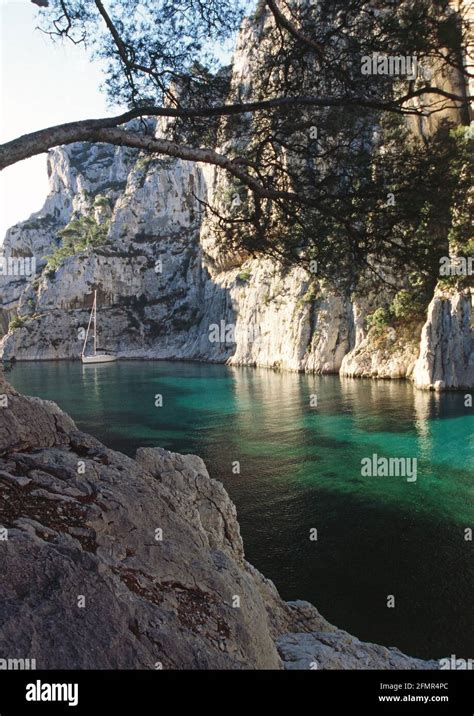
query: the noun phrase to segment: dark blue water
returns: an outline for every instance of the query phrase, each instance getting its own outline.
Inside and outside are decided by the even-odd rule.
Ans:
[[[132,456],[138,446],[162,446],[173,451],[197,453],[206,461],[210,474],[224,483],[237,507],[247,558],[275,583],[284,598],[311,600],[327,619],[365,640],[396,646],[412,655],[433,658],[454,654],[464,658],[474,658],[474,614],[473,607],[474,543],[465,539],[465,529],[474,528],[474,420],[472,408],[466,408],[461,392],[441,395],[416,391],[409,384],[298,375],[261,370],[192,363],[130,362],[94,366],[66,363],[18,363],[7,377],[19,391],[54,400],[74,417],[78,425],[112,447]],[[361,477],[361,460],[372,455],[418,458],[417,481],[410,483],[402,477]],[[395,608],[387,608],[387,595],[395,595]],[[310,408],[310,396],[317,394],[318,408]],[[312,527],[318,530],[318,541],[308,539]],[[156,395],[163,395],[163,407],[155,407]],[[236,462],[240,463],[240,475],[232,471]]]

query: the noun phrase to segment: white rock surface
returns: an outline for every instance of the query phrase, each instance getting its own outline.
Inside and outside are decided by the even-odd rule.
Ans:
[[[419,388],[441,390],[449,388],[454,389],[471,389],[474,384],[474,333],[472,329],[473,319],[474,290],[467,289],[462,292],[453,291],[449,293],[437,291],[429,307],[427,320],[422,331],[420,353],[414,369],[414,384]]]

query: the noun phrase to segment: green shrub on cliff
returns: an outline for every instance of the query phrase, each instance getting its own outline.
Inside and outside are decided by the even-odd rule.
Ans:
[[[22,327],[25,322],[25,319],[17,315],[9,322],[8,328],[8,332],[10,332],[18,328]]]
[[[372,331],[375,336],[380,336],[384,333],[385,329],[394,324],[409,324],[422,319],[425,313],[429,297],[416,288],[412,290],[404,289],[397,292],[389,307],[380,307],[366,317],[366,324],[368,329]]]
[[[111,208],[110,201],[106,196],[100,194],[95,197],[94,202],[94,208],[106,209],[110,209]]]
[[[391,311],[396,319],[405,320],[410,320],[419,317],[423,314],[425,307],[425,303],[420,297],[415,295],[406,289],[401,289],[396,295],[391,306]]]
[[[368,329],[373,331],[376,335],[380,335],[390,324],[391,317],[389,311],[382,307],[380,307],[371,314],[367,315],[366,322]]]
[[[474,204],[472,199],[471,179],[474,168],[474,132],[472,125],[468,127],[464,126],[451,129],[450,136],[458,151],[451,163],[450,172],[452,179],[455,183],[457,189],[451,209],[452,224],[448,236],[450,251],[465,256],[474,255],[474,239],[473,232]]]
[[[251,277],[251,272],[247,270],[244,270],[238,273],[238,279],[242,282],[247,283]]]
[[[46,257],[47,261],[46,270],[49,272],[55,272],[68,257],[73,256],[85,250],[103,245],[106,241],[110,222],[106,221],[100,224],[92,216],[83,216],[78,219],[74,219],[65,227],[58,232],[58,237],[61,241],[60,245],[53,253]]]

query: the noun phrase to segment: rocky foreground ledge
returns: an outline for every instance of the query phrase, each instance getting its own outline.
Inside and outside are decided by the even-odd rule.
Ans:
[[[71,419],[53,403],[19,395],[0,376],[0,527],[0,657],[4,659],[35,659],[37,669],[77,668],[82,669],[404,669],[437,668],[438,664],[407,657],[398,650],[362,642],[328,623],[308,602],[283,602],[274,585],[246,561],[235,509],[222,484],[210,478],[202,460],[198,456],[174,454],[158,448],[138,450],[134,460],[104,447],[99,441],[79,431]]]

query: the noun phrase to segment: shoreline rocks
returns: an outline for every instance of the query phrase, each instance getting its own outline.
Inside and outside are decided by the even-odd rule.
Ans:
[[[38,669],[158,669],[309,669],[315,660],[321,669],[368,668],[438,668],[438,662],[408,658],[395,649],[365,643],[330,625],[309,602],[283,602],[274,585],[246,561],[234,506],[221,483],[211,478],[199,456],[174,454],[159,448],[138,449],[135,460],[108,449],[93,437],[78,431],[73,421],[53,403],[19,395],[0,376],[0,393],[3,397],[0,413],[0,526],[8,531],[0,542],[1,583],[0,652],[12,658],[34,658]]]
[[[467,289],[462,292],[452,292],[448,295],[442,291],[437,291],[428,309],[427,319],[422,331],[419,357],[414,368],[414,382],[416,387],[438,391],[450,389],[469,389],[473,388],[474,372],[474,332],[471,328],[473,319],[474,289]]]

